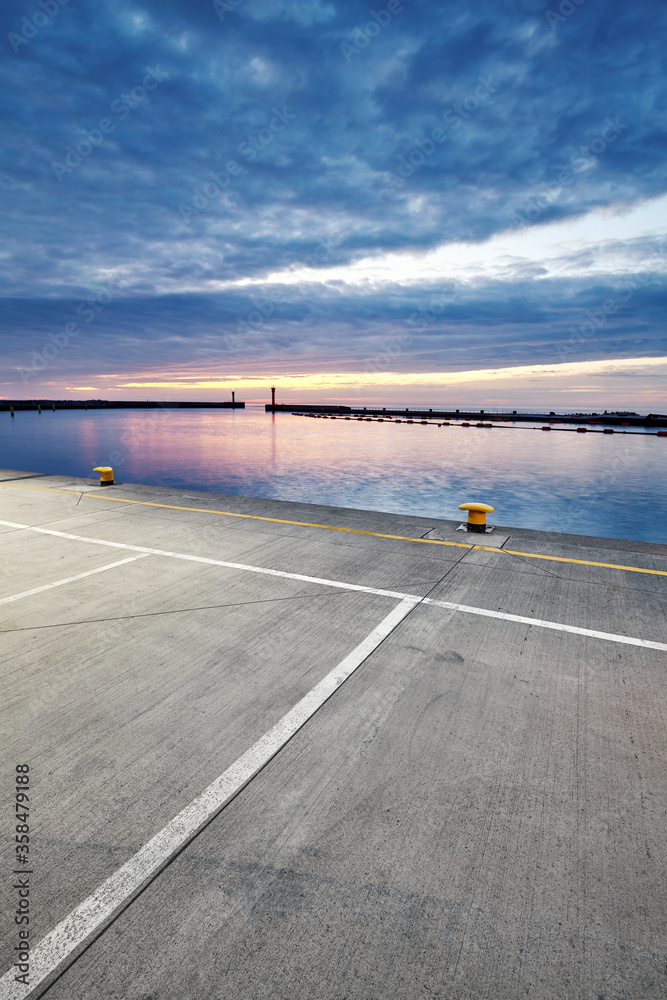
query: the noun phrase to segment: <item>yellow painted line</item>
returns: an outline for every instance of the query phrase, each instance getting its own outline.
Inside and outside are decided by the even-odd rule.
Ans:
[[[306,522],[233,512],[163,504],[109,496],[108,494],[96,493],[92,494],[85,492],[84,496],[124,503],[152,506],[161,508],[213,514],[278,523],[317,528],[398,540],[405,540],[465,548],[470,549],[478,547],[470,544],[441,541],[386,534],[315,523]],[[25,486],[17,484],[11,484],[21,488],[78,495],[79,491],[66,490],[62,489]]]
[[[620,564],[614,564],[547,555],[502,549],[502,550],[487,548],[486,551],[500,551],[507,554],[530,558],[561,562],[580,565],[584,565],[615,569],[646,574],[667,576],[667,571],[636,567]],[[486,548],[482,546],[475,546],[475,548]]]
[[[374,537],[473,550],[473,549],[527,558],[612,569],[655,575],[667,576],[667,570],[659,570],[564,557],[503,549],[487,546],[380,533],[329,525],[240,513],[149,502],[111,496],[107,493],[94,493],[84,492],[83,496],[116,502],[193,512],[198,512],[300,526],[357,534]],[[7,483],[13,487],[34,490],[78,495],[80,491],[31,486],[17,483]]]

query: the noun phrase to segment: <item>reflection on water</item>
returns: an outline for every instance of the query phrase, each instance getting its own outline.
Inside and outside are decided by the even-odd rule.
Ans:
[[[0,467],[94,478],[93,466],[112,464],[116,480],[455,519],[461,502],[478,498],[497,509],[490,522],[523,527],[667,543],[667,439],[637,434],[546,433],[525,425],[463,428],[305,418],[286,413],[270,414],[250,409],[244,411],[202,410],[18,412],[13,420],[8,413],[0,413]]]

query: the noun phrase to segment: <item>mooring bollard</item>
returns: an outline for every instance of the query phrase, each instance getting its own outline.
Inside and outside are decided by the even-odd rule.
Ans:
[[[459,510],[464,510],[468,511],[467,531],[485,533],[486,531],[486,514],[494,512],[494,508],[486,504],[475,502],[468,502],[463,504],[459,505]]]
[[[114,485],[113,472],[112,467],[97,467],[92,470],[100,473],[100,486]]]

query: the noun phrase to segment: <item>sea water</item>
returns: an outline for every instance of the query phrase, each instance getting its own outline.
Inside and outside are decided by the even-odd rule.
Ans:
[[[596,536],[667,543],[667,438],[650,433],[579,434],[572,430],[542,431],[540,425],[505,423],[488,428],[445,426],[305,417],[287,413],[267,413],[256,407],[243,410],[203,409],[17,411],[15,417],[0,412],[0,464],[1,468],[95,479],[94,466],[111,464],[117,481],[374,510],[454,520],[463,517],[458,504],[474,499],[496,508],[488,523]]]

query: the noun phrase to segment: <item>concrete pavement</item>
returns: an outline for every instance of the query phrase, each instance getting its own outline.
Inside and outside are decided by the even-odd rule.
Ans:
[[[0,997],[46,996],[60,1000],[208,998],[449,998],[625,1000],[666,996],[666,885],[667,547],[498,527],[499,551],[467,547],[493,538],[462,535],[452,521],[127,485],[99,488],[92,482],[5,470],[0,471],[0,622],[5,698],[3,816],[14,812],[14,765],[29,764],[31,862],[30,987],[2,979]],[[12,885],[13,838],[4,836],[3,973],[18,941]],[[331,696],[308,704],[293,734],[280,720],[333,675]],[[168,828],[166,853],[151,870],[145,847]],[[187,832],[188,807],[203,794],[209,813]],[[105,916],[96,892],[106,879],[117,895]]]

